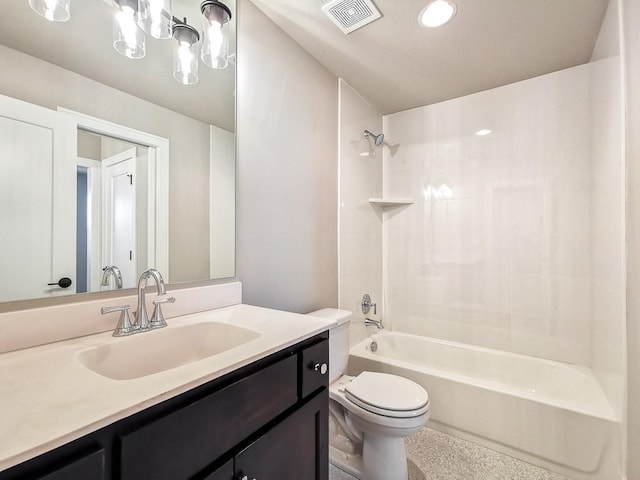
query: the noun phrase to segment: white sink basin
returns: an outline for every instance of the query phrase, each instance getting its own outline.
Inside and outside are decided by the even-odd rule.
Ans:
[[[116,339],[110,343],[86,349],[77,353],[76,358],[85,367],[103,376],[117,380],[125,380],[143,377],[195,362],[229,350],[260,337],[260,332],[229,324],[213,322],[202,322],[173,328],[154,330],[129,337]]]

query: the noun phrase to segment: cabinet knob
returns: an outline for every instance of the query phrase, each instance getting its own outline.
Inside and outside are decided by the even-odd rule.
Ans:
[[[325,375],[327,373],[328,369],[328,367],[326,363],[321,363],[323,364],[317,363],[315,363],[313,367],[314,370],[319,372],[321,375]]]

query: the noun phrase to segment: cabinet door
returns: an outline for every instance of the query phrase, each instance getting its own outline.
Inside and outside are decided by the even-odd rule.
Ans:
[[[249,480],[328,480],[328,390],[322,390],[307,403],[237,455],[235,461],[236,478],[242,480],[245,476]]]

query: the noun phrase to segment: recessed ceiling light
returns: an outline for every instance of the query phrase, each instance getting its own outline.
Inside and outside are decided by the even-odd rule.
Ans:
[[[419,21],[422,26],[432,28],[441,26],[451,21],[457,12],[457,8],[456,4],[448,0],[435,0],[425,7],[419,15]]]
[[[480,136],[484,136],[488,135],[493,132],[489,129],[481,129],[476,132],[475,135]]]

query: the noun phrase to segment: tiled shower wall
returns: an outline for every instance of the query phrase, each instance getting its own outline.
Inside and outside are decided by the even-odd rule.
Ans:
[[[584,365],[592,365],[591,274],[591,212],[592,194],[590,140],[590,65],[584,65],[487,91],[385,117],[385,132],[389,142],[400,145],[395,154],[385,154],[386,195],[414,198],[415,205],[386,213],[387,284],[388,313],[393,329]],[[492,130],[487,136],[475,135],[481,129]]]

